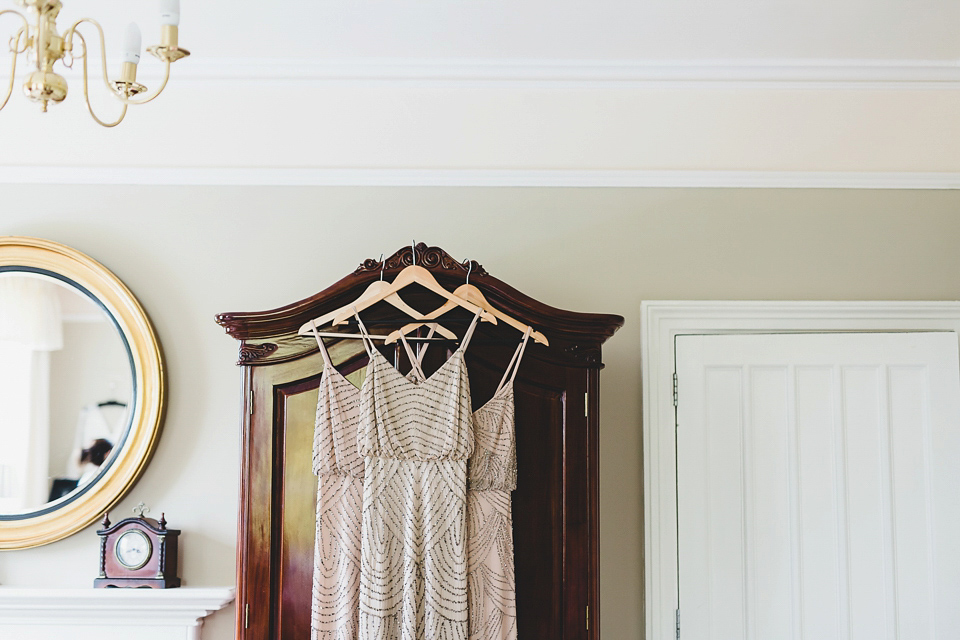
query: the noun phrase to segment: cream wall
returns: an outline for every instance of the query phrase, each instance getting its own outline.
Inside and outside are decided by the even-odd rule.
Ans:
[[[601,480],[601,577],[603,634],[609,640],[628,640],[642,636],[642,545],[639,302],[648,299],[960,299],[960,192],[769,190],[151,187],[1,187],[0,234],[34,235],[66,243],[103,262],[131,287],[152,317],[165,350],[171,384],[167,421],[155,458],[118,513],[143,500],[183,531],[183,578],[191,586],[233,585],[239,443],[240,373],[234,365],[238,345],[212,321],[216,312],[267,309],[309,296],[353,270],[365,258],[391,252],[414,239],[441,246],[458,259],[476,258],[490,273],[547,304],[578,311],[617,313],[626,317],[626,325],[605,345],[602,393]],[[0,553],[0,584],[23,586],[87,586],[96,568],[97,542],[92,527],[64,541],[33,550]],[[233,609],[210,618],[205,639],[232,638]]]

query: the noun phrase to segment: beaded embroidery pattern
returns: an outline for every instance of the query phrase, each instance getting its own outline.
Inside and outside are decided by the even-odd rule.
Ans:
[[[467,519],[468,592],[469,614],[469,640],[517,640],[516,583],[515,579],[511,492],[516,488],[516,454],[514,436],[514,393],[510,384],[474,413],[476,443],[474,456],[468,462]]]
[[[516,488],[516,459],[513,384],[530,331],[518,346],[492,399],[469,415],[470,399],[463,350],[472,334],[472,327],[461,348],[430,377],[424,376],[420,363],[403,341],[414,367],[404,377],[378,352],[372,351],[364,386],[359,390],[334,368],[318,335],[325,366],[319,389],[313,456],[314,472],[319,475],[311,640],[423,640],[516,640],[516,601],[510,492]],[[378,422],[401,425],[388,432]],[[430,428],[452,423],[454,430]]]
[[[321,342],[320,348],[326,362],[320,383],[313,444],[313,472],[318,475],[314,564],[312,592],[311,640],[356,640],[358,632],[361,543],[360,537],[364,459],[357,453],[356,438],[360,415],[360,390],[334,368]]]
[[[530,334],[528,329],[513,356],[493,397],[473,414],[475,442],[474,452],[468,462],[467,529],[469,640],[517,640],[516,586],[514,556],[511,492],[517,488],[514,381]]]
[[[473,451],[474,438],[468,375],[463,355],[477,322],[477,315],[457,351],[429,377],[414,380],[403,375],[368,343],[370,360],[361,391],[361,415],[357,449],[366,459],[363,494],[359,640],[465,640],[468,636],[467,567],[465,531],[467,460]]]

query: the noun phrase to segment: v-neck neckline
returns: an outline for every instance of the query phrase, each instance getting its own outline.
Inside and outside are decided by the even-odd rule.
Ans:
[[[435,371],[431,375],[417,381],[413,381],[401,372],[387,360],[379,350],[373,350],[383,360],[387,367],[395,372],[398,377],[415,386],[419,386],[429,381],[449,363],[457,357],[458,353],[462,353],[461,347],[458,347],[450,357]],[[362,385],[360,388],[352,382],[341,372],[334,366],[325,366],[325,372],[331,369],[335,377],[358,392],[362,391]],[[369,376],[365,375],[364,383]],[[330,377],[328,374],[323,377]]]
[[[373,349],[374,354],[379,355],[388,368],[394,372],[397,376],[408,384],[415,386],[420,386],[430,382],[433,378],[458,356],[462,356],[462,344],[453,353],[439,368],[430,375],[416,381],[412,380],[401,372],[392,364],[386,358],[378,349]]]
[[[334,366],[330,365],[325,365],[324,373],[324,377],[331,377],[325,374],[327,370],[332,369],[333,371],[340,380],[359,392],[362,389],[356,385],[352,382],[344,375]]]
[[[506,384],[498,390],[482,405],[472,412],[475,414],[484,410],[495,400],[502,395],[506,395],[506,390],[508,389],[513,390],[513,382]]]

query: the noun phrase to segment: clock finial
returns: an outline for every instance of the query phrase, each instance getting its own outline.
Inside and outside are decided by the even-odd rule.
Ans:
[[[167,521],[165,519],[165,513],[162,512],[161,517],[158,523],[159,527],[161,530],[165,530],[166,528]]]
[[[109,517],[108,516],[108,512],[105,512],[103,517],[102,524],[103,528],[108,528],[110,525]]]
[[[143,518],[144,514],[151,510],[141,501],[137,506],[132,509],[132,511],[138,518]]]

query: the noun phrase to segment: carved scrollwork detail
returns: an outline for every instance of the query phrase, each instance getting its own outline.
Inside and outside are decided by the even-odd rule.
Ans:
[[[571,344],[564,347],[562,350],[574,360],[581,363],[592,366],[601,364],[601,349],[599,345],[592,345],[585,347],[578,344]]]
[[[466,274],[469,270],[472,275],[488,275],[484,268],[478,262],[467,260],[459,263],[440,247],[429,247],[424,243],[418,243],[415,248],[408,246],[400,249],[382,262],[371,258],[366,260],[356,269],[355,273],[376,272],[383,270],[397,270],[413,264],[416,257],[415,263],[428,269],[434,269],[439,268],[445,270],[460,271]]]
[[[278,345],[274,343],[264,342],[266,343],[254,344],[243,343],[240,348],[238,364],[245,365],[253,363],[272,354],[278,349]]]

